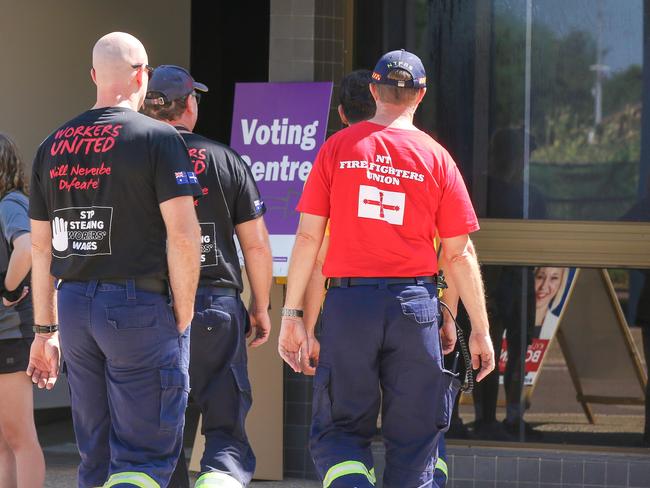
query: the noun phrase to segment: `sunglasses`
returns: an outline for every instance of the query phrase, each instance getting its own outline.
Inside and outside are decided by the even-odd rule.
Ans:
[[[190,94],[193,95],[195,97],[197,105],[200,103],[201,99],[201,93],[194,91]]]
[[[134,69],[138,69],[142,67],[144,67],[144,68],[150,80],[152,76],[155,68],[147,64],[141,63],[137,64],[134,64],[130,66]]]

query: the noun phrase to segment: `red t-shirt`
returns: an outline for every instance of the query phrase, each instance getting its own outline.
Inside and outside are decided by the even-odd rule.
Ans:
[[[480,228],[464,183],[456,164],[446,150],[429,136],[422,131],[390,128],[369,122],[360,122],[331,136],[320,149],[298,205],[298,211],[330,218],[330,245],[322,273],[329,277],[408,277],[432,275],[437,272],[437,260],[433,242],[437,231],[442,239],[472,233]]]

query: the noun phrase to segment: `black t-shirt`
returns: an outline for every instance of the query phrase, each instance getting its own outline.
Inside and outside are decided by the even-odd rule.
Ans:
[[[241,291],[243,286],[238,256],[234,240],[234,230],[236,225],[261,217],[266,210],[253,177],[248,166],[234,150],[224,145],[178,127],[180,133],[187,144],[196,175],[202,188],[203,197],[195,202],[202,235],[201,274],[201,284],[206,285],[235,288]]]
[[[70,280],[149,277],[164,278],[168,276],[166,253],[166,231],[159,204],[177,196],[200,196],[200,189],[182,139],[172,127],[126,108],[110,107],[87,111],[55,130],[40,146],[33,165],[29,214],[32,219],[50,222],[52,227],[52,273],[55,277]]]

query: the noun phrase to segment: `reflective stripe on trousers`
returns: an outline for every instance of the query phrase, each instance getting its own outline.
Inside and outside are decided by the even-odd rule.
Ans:
[[[225,473],[217,472],[209,472],[201,475],[196,481],[195,488],[243,488],[243,485],[234,478]]]
[[[104,485],[103,488],[109,488],[121,484],[130,484],[139,488],[160,488],[160,485],[149,476],[147,474],[138,472],[123,472],[119,473],[113,474]]]
[[[363,463],[356,461],[346,461],[341,463],[340,463],[333,466],[328,470],[323,481],[323,488],[328,488],[333,481],[343,476],[350,475],[364,475],[373,486],[376,481],[375,473],[373,468],[369,470],[366,467]]]
[[[438,459],[435,466],[435,470],[440,471],[444,474],[445,478],[448,478],[448,468],[447,464],[444,459],[440,458],[438,458]]]

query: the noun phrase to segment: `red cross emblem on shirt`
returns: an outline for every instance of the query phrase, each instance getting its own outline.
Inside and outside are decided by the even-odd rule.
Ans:
[[[379,200],[374,200],[364,199],[362,203],[367,204],[379,206],[380,210],[380,218],[384,218],[385,214],[384,213],[384,209],[389,210],[396,211],[400,211],[400,207],[397,205],[392,205],[384,204],[383,201],[384,193],[380,191],[379,194]]]

